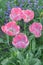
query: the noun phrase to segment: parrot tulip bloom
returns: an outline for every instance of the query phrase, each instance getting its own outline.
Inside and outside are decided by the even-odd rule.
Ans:
[[[34,12],[31,10],[22,10],[22,14],[23,12],[22,17],[24,21],[24,22],[28,23],[29,22],[34,18]]]
[[[10,15],[10,18],[15,21],[21,20],[23,18],[21,16],[22,12],[21,8],[12,8]]]
[[[12,21],[10,22],[9,22],[1,27],[2,31],[8,35],[11,36],[13,36],[17,35],[20,31],[20,27],[15,23],[17,22]]]
[[[29,28],[30,32],[34,34],[36,38],[37,37],[40,37],[41,35],[42,28],[42,24],[37,22],[34,22],[33,24],[29,26]]]
[[[17,48],[26,48],[27,47],[29,43],[28,39],[26,35],[22,33],[20,33],[14,37],[12,42],[13,46],[15,46]]]

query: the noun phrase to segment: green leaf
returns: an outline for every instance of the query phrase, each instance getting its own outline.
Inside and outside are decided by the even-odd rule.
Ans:
[[[7,43],[10,47],[9,41],[9,37],[10,36],[6,35],[7,41]]]
[[[32,58],[29,63],[31,64],[29,65],[41,65],[41,61],[37,58]]]
[[[24,59],[23,55],[18,51],[17,52],[17,58],[21,61],[25,60]]]
[[[31,41],[34,37],[34,35],[30,35],[32,36],[29,36],[29,40],[31,43]]]
[[[41,55],[41,49],[40,46],[36,54],[35,53],[35,57],[39,58]]]
[[[41,61],[38,59],[36,58],[34,59],[35,63],[34,65],[41,65]]]
[[[0,43],[3,43],[4,42],[2,38],[0,38]]]
[[[10,47],[11,56],[12,56],[16,57],[17,55],[17,50],[18,52],[17,48],[13,47],[11,49]]]
[[[36,46],[36,42],[34,38],[31,43],[32,45],[32,52],[35,52]]]
[[[12,61],[12,57],[10,57],[5,59],[0,63],[3,65],[17,65]]]
[[[0,63],[3,65],[7,65],[7,64],[9,61],[9,59],[7,58],[5,59]]]

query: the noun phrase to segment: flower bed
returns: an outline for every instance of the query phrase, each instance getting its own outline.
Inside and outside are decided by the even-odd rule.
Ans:
[[[2,1],[4,0],[0,0],[0,65],[43,65],[43,1],[41,0],[42,1],[38,0],[11,0],[7,1],[9,0]]]

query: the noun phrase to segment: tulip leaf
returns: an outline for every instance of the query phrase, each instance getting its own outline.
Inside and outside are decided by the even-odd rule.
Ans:
[[[0,43],[3,43],[4,42],[2,38],[0,38]]]

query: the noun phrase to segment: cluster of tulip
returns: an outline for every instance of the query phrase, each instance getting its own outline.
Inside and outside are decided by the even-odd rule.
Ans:
[[[25,23],[27,23],[31,21],[34,17],[34,12],[32,10],[26,9],[28,10],[23,10],[20,8],[12,8],[10,15],[10,19],[13,20],[9,22],[1,27],[2,31],[8,35],[11,36],[13,36],[13,41],[12,42],[13,46],[15,46],[17,48],[26,48],[29,44],[29,40],[25,34],[20,32],[20,26],[16,24],[16,22],[22,19],[23,19]],[[42,24],[38,22],[33,22],[29,27],[29,31],[34,34],[35,37],[40,37],[41,35],[42,28]]]

